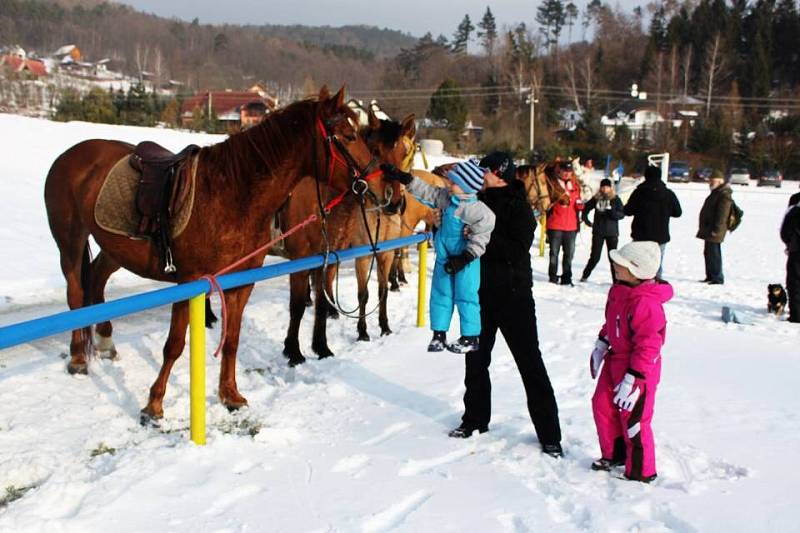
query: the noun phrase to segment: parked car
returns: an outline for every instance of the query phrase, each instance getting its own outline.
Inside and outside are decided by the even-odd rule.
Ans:
[[[697,169],[692,176],[692,181],[699,182],[708,182],[712,174],[713,169],[706,167],[702,167]]]
[[[773,186],[779,188],[782,186],[783,177],[779,170],[769,170],[763,172],[758,178],[757,186]]]
[[[730,184],[742,185],[749,186],[751,177],[749,170],[748,169],[740,167],[730,169],[728,180]]]
[[[679,161],[674,161],[669,164],[668,181],[673,182],[681,182],[688,183],[690,180],[690,168],[687,162]]]

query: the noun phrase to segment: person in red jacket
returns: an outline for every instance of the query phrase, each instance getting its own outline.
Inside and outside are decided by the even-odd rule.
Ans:
[[[550,283],[572,286],[572,272],[571,267],[575,249],[575,243],[579,225],[579,213],[584,207],[580,197],[580,187],[568,162],[561,162],[554,167],[549,177],[559,198],[551,207],[547,216],[547,231],[550,248],[548,275]],[[562,275],[558,276],[558,267],[559,255],[563,250]]]

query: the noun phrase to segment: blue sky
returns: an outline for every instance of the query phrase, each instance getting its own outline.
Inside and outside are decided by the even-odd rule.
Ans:
[[[539,3],[534,0],[464,0],[453,1],[431,0],[274,0],[261,1],[254,0],[119,0],[140,10],[163,16],[172,16],[187,20],[198,17],[202,23],[292,24],[341,26],[347,24],[364,24],[400,30],[418,37],[429,31],[436,37],[441,32],[449,38],[465,14],[469,14],[474,23],[482,17],[488,4],[491,8],[500,27],[523,21],[532,26]],[[618,3],[625,9],[631,9],[639,3],[626,0]],[[587,1],[574,0],[581,12]],[[575,37],[580,37],[581,30],[579,26],[573,30]]]

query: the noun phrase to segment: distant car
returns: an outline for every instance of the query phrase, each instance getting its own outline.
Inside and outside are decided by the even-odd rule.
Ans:
[[[696,170],[692,176],[692,181],[699,182],[708,182],[712,174],[713,170],[708,167],[703,167]]]
[[[687,162],[675,161],[669,164],[668,181],[673,182],[681,182],[688,183],[690,180],[690,168]]]
[[[782,186],[783,177],[781,173],[777,170],[769,170],[762,173],[758,178],[757,186],[773,186],[779,188]]]
[[[729,180],[730,184],[749,186],[751,177],[749,170],[745,168],[732,168],[729,173]]]

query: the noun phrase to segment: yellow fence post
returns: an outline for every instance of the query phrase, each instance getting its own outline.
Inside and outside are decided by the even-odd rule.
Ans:
[[[547,217],[546,213],[543,213],[540,220],[540,235],[539,252],[539,256],[542,257],[544,256],[545,249]]]
[[[190,325],[190,430],[191,440],[198,445],[206,445],[206,421],[205,410],[206,406],[205,365],[206,352],[205,337],[205,294],[201,294],[190,299],[189,303]]]
[[[427,266],[427,259],[428,243],[427,239],[418,244],[419,259],[418,288],[418,302],[417,323],[417,327],[425,327],[426,302],[426,288]]]

